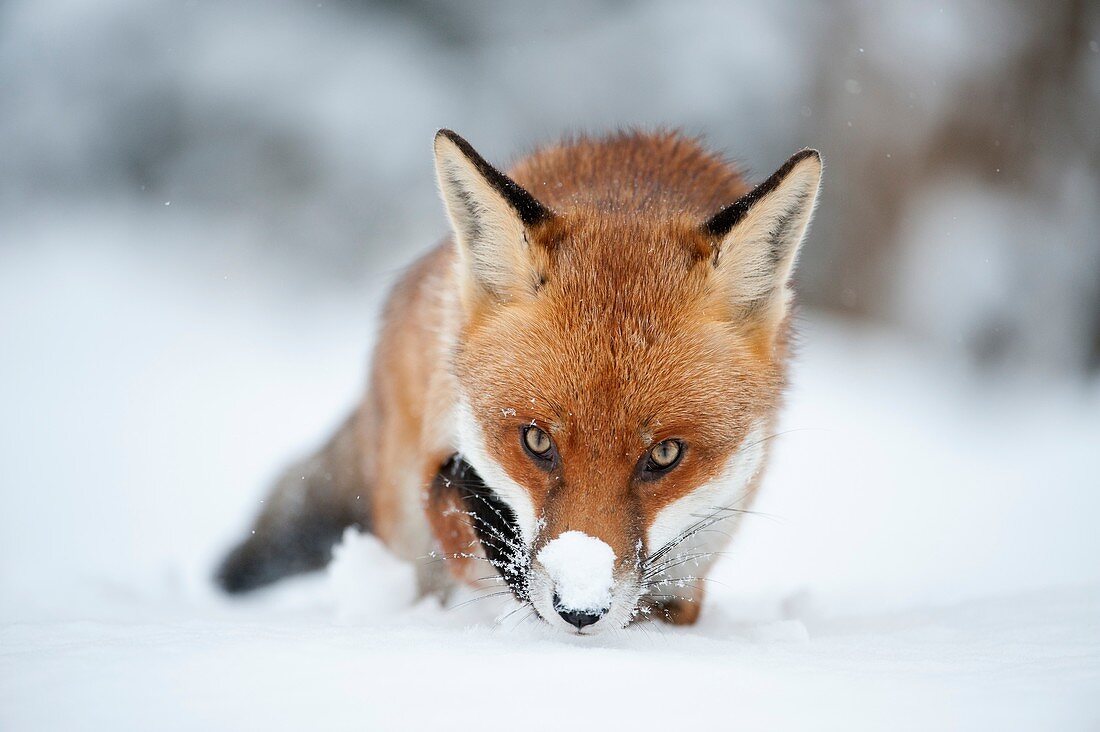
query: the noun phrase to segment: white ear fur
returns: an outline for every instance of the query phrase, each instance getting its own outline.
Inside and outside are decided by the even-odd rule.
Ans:
[[[705,224],[706,230],[718,239],[713,252],[713,261],[718,287],[733,313],[762,319],[766,325],[777,326],[787,315],[790,299],[789,283],[801,244],[812,216],[817,199],[822,169],[820,155],[814,150],[803,150],[792,157],[773,175],[739,200],[723,209]]]
[[[515,182],[489,165],[467,142],[453,132],[442,130],[435,137],[435,164],[438,184],[457,240],[461,271],[466,279],[465,286],[502,302],[513,299],[518,293],[534,292],[539,276],[531,256],[527,228],[549,217],[551,213]]]

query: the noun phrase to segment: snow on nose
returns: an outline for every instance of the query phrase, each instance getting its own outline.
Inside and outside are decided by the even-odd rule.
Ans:
[[[559,613],[571,611],[601,615],[610,607],[613,582],[613,572],[616,556],[611,547],[603,541],[579,531],[566,531],[543,547],[535,557],[545,570],[553,585],[555,597],[555,608]]]

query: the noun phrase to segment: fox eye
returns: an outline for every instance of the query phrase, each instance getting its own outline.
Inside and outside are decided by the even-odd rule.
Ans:
[[[651,474],[661,473],[670,469],[678,463],[683,453],[683,444],[678,440],[666,440],[650,448],[644,468],[645,472]]]
[[[527,451],[533,456],[542,460],[550,460],[553,443],[550,437],[545,431],[538,427],[533,425],[525,427],[522,435],[523,443]]]

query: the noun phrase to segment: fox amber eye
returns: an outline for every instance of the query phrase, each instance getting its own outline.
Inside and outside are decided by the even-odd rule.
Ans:
[[[647,469],[653,472],[667,470],[673,466],[679,461],[682,451],[682,447],[680,442],[676,440],[666,440],[651,448],[649,455],[649,465],[647,465]]]
[[[529,452],[535,456],[543,459],[548,458],[552,447],[552,441],[548,434],[543,430],[536,426],[532,425],[525,428],[523,434],[523,441],[526,448]]]

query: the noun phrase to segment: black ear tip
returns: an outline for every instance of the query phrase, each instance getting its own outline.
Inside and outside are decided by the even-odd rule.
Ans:
[[[462,137],[452,130],[445,128],[441,128],[436,132],[434,139],[437,144],[442,140],[445,139],[461,148],[468,147],[468,143]]]
[[[470,143],[454,131],[446,128],[442,128],[436,133],[435,140],[435,147],[438,152],[441,140],[446,140],[456,147],[467,158],[473,161],[480,166],[487,165]]]
[[[817,164],[816,176],[820,179],[821,167],[821,155],[816,149],[804,148],[793,155],[772,175],[736,201],[722,209],[704,224],[704,231],[711,236],[724,236],[745,217],[751,207],[778,188],[788,176],[802,163],[807,160],[814,160]],[[816,173],[810,173],[811,179]]]
[[[789,161],[790,164],[796,164],[810,158],[814,159],[820,163],[821,161],[821,154],[817,149],[809,148],[803,148],[803,149],[794,154]]]
[[[436,133],[433,139],[433,147],[438,155],[442,144],[449,142],[453,145],[461,147],[460,143],[456,141],[461,139],[457,134],[450,130],[445,128],[441,128]]]

